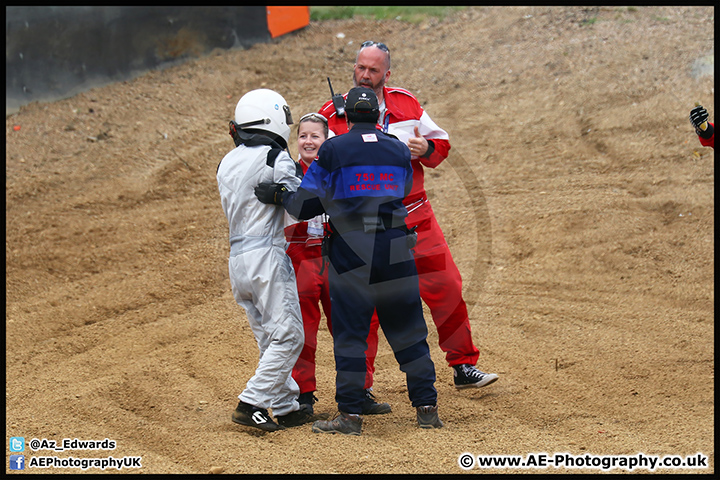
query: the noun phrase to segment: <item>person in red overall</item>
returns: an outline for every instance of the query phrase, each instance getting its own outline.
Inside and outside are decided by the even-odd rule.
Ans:
[[[379,128],[406,143],[410,149],[413,169],[413,183],[411,193],[403,200],[409,214],[406,220],[407,228],[416,228],[418,242],[414,249],[415,260],[419,276],[421,297],[430,310],[439,335],[439,345],[446,354],[446,360],[453,369],[455,388],[484,387],[498,380],[497,374],[482,372],[475,367],[480,353],[473,342],[467,308],[462,296],[462,279],[427,197],[424,185],[424,168],[436,168],[449,154],[450,146],[448,134],[433,122],[414,96],[405,89],[385,86],[390,74],[390,53],[388,47],[382,43],[367,41],[361,45],[356,58],[353,77],[354,86],[370,88],[374,91],[380,104]],[[347,133],[346,119],[338,114],[332,101],[328,101],[318,112],[328,119],[329,130],[336,135]],[[371,325],[367,353],[368,375],[372,377],[378,345],[378,323],[376,315]]]
[[[298,385],[300,393],[298,401],[308,412],[313,413],[313,406],[316,401],[316,359],[317,335],[322,316],[321,308],[326,317],[328,329],[332,334],[331,317],[331,306],[328,283],[328,269],[323,261],[321,248],[324,234],[327,228],[327,214],[322,214],[306,221],[300,221],[286,213],[285,224],[285,235],[288,246],[286,252],[292,261],[295,272],[305,337],[305,342],[299,357],[292,371],[292,376]],[[301,118],[298,125],[297,143],[299,155],[298,165],[304,175],[317,156],[320,147],[328,137],[329,132],[326,117],[316,113],[309,113]],[[372,383],[372,374],[367,374],[365,401],[361,410],[364,415],[389,413],[391,409],[389,404],[376,402],[371,389]]]
[[[702,105],[698,105],[692,109],[689,116],[690,121],[694,128],[701,144],[704,146],[714,148],[714,124],[707,121],[709,117],[707,110]]]

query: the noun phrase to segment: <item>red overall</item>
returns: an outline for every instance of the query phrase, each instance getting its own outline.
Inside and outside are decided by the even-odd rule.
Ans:
[[[332,333],[331,322],[331,305],[328,287],[328,267],[323,268],[321,252],[321,239],[308,234],[308,221],[303,221],[285,226],[285,235],[288,243],[287,254],[291,258],[295,272],[305,337],[305,343],[291,374],[298,385],[301,393],[316,392],[316,361],[317,335],[321,319],[320,305],[325,314],[329,331]],[[304,162],[299,161],[304,173],[309,168]]]

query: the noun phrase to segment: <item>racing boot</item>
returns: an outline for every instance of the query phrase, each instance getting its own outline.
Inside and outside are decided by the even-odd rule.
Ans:
[[[265,431],[275,431],[284,429],[284,427],[275,423],[269,415],[267,410],[259,408],[241,401],[240,401],[232,415],[232,421],[238,424],[253,427]]]

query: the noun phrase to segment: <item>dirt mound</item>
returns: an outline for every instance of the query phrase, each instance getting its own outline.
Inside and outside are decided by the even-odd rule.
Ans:
[[[535,452],[605,455],[707,455],[714,472],[714,151],[701,147],[686,117],[696,100],[714,106],[714,77],[701,67],[713,62],[714,10],[710,7],[470,8],[444,20],[414,26],[397,21],[327,21],[247,50],[219,51],[198,60],[48,104],[35,103],[6,118],[6,439],[111,439],[118,443],[113,451],[25,451],[25,455],[86,458],[142,456],[142,473],[205,473],[218,466],[226,473],[461,473],[459,455],[524,455]],[[393,405],[393,414],[367,418],[361,438],[313,434],[308,426],[265,435],[231,423],[230,415],[257,362],[257,347],[242,310],[233,300],[227,273],[227,227],[216,190],[215,167],[233,144],[226,129],[240,95],[264,86],[283,93],[296,117],[319,108],[329,97],[326,76],[338,92],[348,90],[356,47],[367,38],[387,43],[394,57],[390,83],[413,91],[435,121],[449,132],[453,147],[449,159],[425,176],[430,198],[463,277],[481,369],[500,374],[499,382],[478,391],[456,391],[432,326],[429,342],[437,368],[440,411],[446,427],[435,432],[417,429],[402,376],[383,338],[377,363],[375,394]],[[331,336],[321,329],[318,350],[318,410],[334,413],[334,366]]]

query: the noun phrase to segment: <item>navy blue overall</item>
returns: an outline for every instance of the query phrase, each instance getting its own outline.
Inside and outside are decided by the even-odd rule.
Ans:
[[[380,326],[407,380],[408,394],[413,407],[436,404],[435,371],[427,342],[427,329],[423,314],[415,263],[409,246],[404,219],[408,213],[402,201],[412,187],[412,169],[409,150],[405,144],[375,128],[374,124],[356,124],[348,133],[325,140],[319,151],[318,159],[311,164],[297,192],[283,196],[283,204],[289,213],[299,219],[307,219],[324,212],[328,214],[333,231],[329,251],[329,286],[336,367],[336,399],[340,412],[360,414],[364,400],[364,387],[366,368],[365,353],[372,312],[377,309]]]

